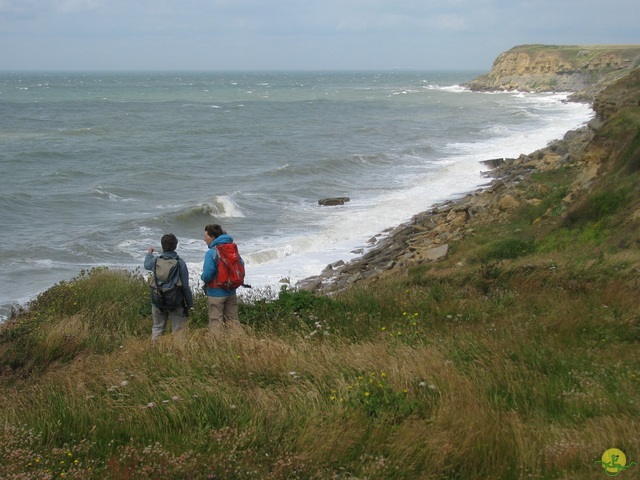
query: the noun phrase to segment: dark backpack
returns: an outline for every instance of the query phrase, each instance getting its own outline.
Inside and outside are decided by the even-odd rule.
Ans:
[[[243,262],[239,254],[237,244],[232,242],[218,245],[215,246],[218,254],[217,274],[215,279],[206,284],[212,288],[221,288],[227,290],[234,290],[241,286],[248,286],[244,284],[245,274],[245,270]]]
[[[165,258],[161,256],[156,259],[150,280],[151,303],[162,311],[171,310],[184,306],[184,297],[182,291],[182,283],[180,278],[179,257],[173,258]]]

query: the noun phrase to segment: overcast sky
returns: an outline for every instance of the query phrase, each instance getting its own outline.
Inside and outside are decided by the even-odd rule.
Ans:
[[[53,0],[0,0],[0,70],[344,70],[410,68],[418,70],[448,69],[489,70],[496,56],[514,46],[529,43],[556,44],[640,44],[640,0]]]

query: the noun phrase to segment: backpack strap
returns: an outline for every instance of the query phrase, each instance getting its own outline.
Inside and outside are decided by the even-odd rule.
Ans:
[[[153,271],[153,275],[156,289],[159,289],[159,286],[156,272],[157,270],[157,262],[160,257],[156,257],[154,260]]]
[[[215,254],[214,260],[216,263],[216,270],[215,277],[206,284],[207,287],[212,288],[220,288],[220,285],[217,280],[220,273],[220,264],[222,263],[222,259],[217,245],[214,246]]]
[[[153,270],[153,274],[155,285],[155,289],[159,294],[159,296],[162,302],[162,305],[157,307],[163,308],[166,302],[165,298],[160,287],[158,283],[158,280],[156,272],[157,268],[157,262],[160,257],[156,257],[154,263]]]

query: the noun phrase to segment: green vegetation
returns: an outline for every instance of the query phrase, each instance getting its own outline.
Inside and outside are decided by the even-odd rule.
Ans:
[[[564,203],[576,173],[567,168],[535,174],[523,188],[529,200],[508,221],[482,225],[452,248],[448,259],[411,269],[406,277],[356,284],[348,290],[325,297],[285,287],[278,292],[252,292],[240,306],[245,334],[212,336],[207,331],[206,299],[198,293],[185,336],[166,336],[152,345],[148,288],[140,274],[98,268],[51,288],[0,328],[0,479],[346,479],[605,478],[599,461],[606,450],[616,447],[627,453],[628,462],[640,460],[640,303],[638,297],[640,206],[638,155],[638,106],[614,116],[592,147],[604,152],[602,175],[570,204]],[[632,479],[637,465],[619,476]]]
[[[524,45],[512,48],[509,52],[523,52],[533,56],[543,54],[559,54],[563,60],[573,65],[577,71],[585,64],[601,57],[614,53],[628,60],[634,60],[638,52],[638,45],[552,45],[532,44],[530,45]]]
[[[283,289],[275,301],[257,300],[242,305],[242,318],[248,320],[246,335],[212,338],[203,327],[205,310],[196,308],[186,337],[165,336],[156,346],[149,341],[150,321],[144,283],[137,276],[99,269],[53,288],[1,331],[0,356],[5,374],[1,378],[0,478],[338,478],[342,475],[364,478],[521,478],[530,475],[540,478],[587,478],[601,474],[593,463],[612,444],[632,454],[638,451],[640,373],[640,309],[633,284],[618,260],[605,259],[589,268],[560,254],[555,259],[532,256],[527,263],[484,263],[435,279],[427,269],[408,280],[360,287],[329,298]],[[108,297],[102,290],[108,285],[113,291],[129,292],[130,298]],[[111,334],[95,325],[120,317]]]

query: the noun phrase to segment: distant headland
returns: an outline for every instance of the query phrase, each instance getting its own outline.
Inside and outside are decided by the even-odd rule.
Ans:
[[[572,99],[582,101],[593,101],[596,95],[608,85],[621,78],[640,65],[640,45],[543,45],[535,44],[517,46],[499,55],[493,63],[491,71],[487,74],[478,77],[467,84],[470,89],[476,91],[509,91],[514,90],[544,92],[556,91],[573,92]]]

